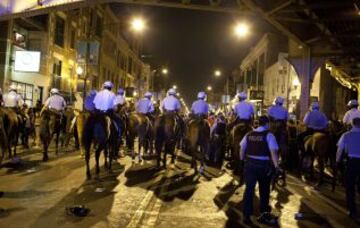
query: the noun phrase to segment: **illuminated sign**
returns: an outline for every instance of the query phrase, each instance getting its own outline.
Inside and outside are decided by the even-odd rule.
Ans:
[[[82,2],[86,0],[1,0],[0,3],[0,16],[10,15],[11,14],[25,12],[42,9],[44,8],[51,7],[68,4],[71,3]]]
[[[32,51],[16,51],[15,54],[15,71],[28,72],[39,72],[40,68],[40,52]]]

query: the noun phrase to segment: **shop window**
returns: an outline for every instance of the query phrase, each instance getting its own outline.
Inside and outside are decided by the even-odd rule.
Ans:
[[[53,67],[53,80],[52,87],[54,87],[60,89],[61,83],[62,64],[62,61],[56,59],[54,62]]]
[[[54,43],[59,46],[62,47],[64,47],[64,43],[65,37],[64,39],[65,29],[65,20],[59,16],[56,16],[55,30],[55,34]]]
[[[14,45],[24,48],[26,48],[26,39],[25,35],[20,33],[16,31],[14,31]]]

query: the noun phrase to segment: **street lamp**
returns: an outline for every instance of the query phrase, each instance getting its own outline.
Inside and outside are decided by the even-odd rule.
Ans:
[[[76,71],[77,75],[80,76],[84,73],[84,69],[80,66],[77,66]]]
[[[220,70],[215,70],[214,74],[216,78],[217,77],[220,77],[222,73]]]
[[[168,73],[168,69],[167,68],[163,68],[162,70],[162,74],[167,75]]]
[[[177,89],[177,85],[173,85],[172,88],[176,90]]]
[[[247,24],[243,23],[237,23],[234,27],[234,33],[237,37],[242,38],[247,36],[249,32],[249,26]]]
[[[207,90],[210,91],[212,91],[212,86],[207,86]]]
[[[145,22],[142,18],[138,17],[134,18],[133,18],[131,22],[131,27],[133,31],[138,32],[142,32],[146,27]]]

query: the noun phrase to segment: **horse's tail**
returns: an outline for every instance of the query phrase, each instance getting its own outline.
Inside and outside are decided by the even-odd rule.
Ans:
[[[1,115],[0,120],[0,148],[2,152],[0,156],[0,165],[8,149],[8,139],[5,130],[3,118]]]

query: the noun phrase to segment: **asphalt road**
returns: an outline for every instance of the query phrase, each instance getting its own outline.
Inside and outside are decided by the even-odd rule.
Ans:
[[[85,180],[85,165],[84,160],[80,158],[79,153],[69,147],[61,149],[59,156],[55,156],[54,152],[50,152],[50,160],[45,163],[41,161],[41,151],[37,150],[24,151],[20,156],[20,161],[7,161],[0,167],[0,190],[6,192],[0,199],[0,227],[158,227],[170,228],[175,227],[247,227],[241,223],[242,199],[244,187],[237,185],[229,171],[207,168],[204,176],[197,175],[190,169],[189,158],[180,152],[176,163],[165,170],[156,170],[154,160],[145,160],[142,164],[132,163],[130,157],[121,158],[113,165],[113,173],[109,174],[103,167],[99,179]],[[273,213],[279,216],[279,227],[359,227],[359,225],[350,220],[346,213],[343,188],[338,187],[335,192],[330,192],[330,184],[326,183],[319,191],[312,187],[309,183],[304,183],[292,175],[288,175],[287,186],[272,192],[271,197],[271,202]],[[84,205],[91,210],[89,215],[83,218],[67,214],[65,208],[74,205]],[[298,212],[303,213],[304,217],[300,220],[295,220],[294,215]],[[255,215],[258,215],[258,199],[255,198]],[[254,227],[266,227],[258,224]],[[94,165],[93,156],[90,162]]]

